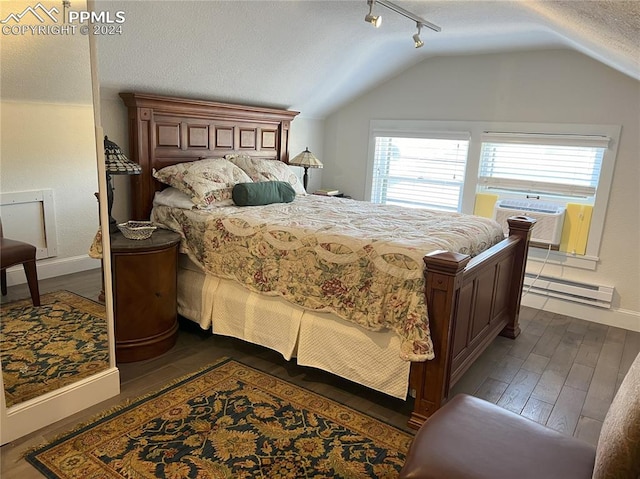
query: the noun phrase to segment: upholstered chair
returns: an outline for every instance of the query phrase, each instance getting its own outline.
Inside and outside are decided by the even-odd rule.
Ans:
[[[34,306],[40,306],[40,300],[36,264],[36,247],[28,243],[9,239],[4,237],[2,230],[2,224],[0,219],[0,284],[1,292],[3,296],[7,294],[7,282],[6,269],[15,265],[22,264],[24,269],[32,301]]]
[[[604,420],[597,445],[593,479],[640,478],[640,353],[635,360],[620,386]]]
[[[417,432],[400,475],[399,479],[492,479],[507,478],[530,479],[640,479],[640,353],[628,371],[605,417],[597,446],[592,446],[580,440],[560,433],[478,398],[463,394],[457,395],[435,413]]]

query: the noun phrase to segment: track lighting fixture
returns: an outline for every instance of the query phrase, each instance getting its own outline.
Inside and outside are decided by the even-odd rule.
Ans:
[[[420,23],[417,23],[417,29],[418,29],[417,33],[413,35],[414,44],[415,48],[419,48],[423,46],[424,42],[420,39],[421,25]]]
[[[372,14],[373,5],[375,2],[375,0],[368,0],[369,8],[369,12],[365,17],[365,21],[372,24],[373,26],[377,28],[381,25],[382,21],[382,17],[381,16],[377,16]]]
[[[367,4],[369,5],[369,12],[365,17],[365,21],[372,24],[377,28],[381,25],[382,19],[380,15],[376,16],[372,14],[373,6],[377,3],[399,14],[416,22],[417,29],[418,29],[417,33],[413,35],[414,44],[415,48],[423,47],[424,43],[420,38],[421,28],[426,27],[436,32],[440,32],[442,28],[432,23],[427,21],[422,18],[387,0],[367,0]]]

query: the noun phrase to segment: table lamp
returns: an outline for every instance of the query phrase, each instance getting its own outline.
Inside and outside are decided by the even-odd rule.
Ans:
[[[308,181],[308,168],[323,168],[322,162],[315,157],[308,149],[308,146],[306,149],[291,160],[289,161],[289,165],[300,166],[304,168],[303,184],[306,192]]]
[[[109,221],[109,231],[112,233],[119,231],[115,220],[112,216],[113,194],[112,175],[134,175],[139,174],[143,171],[140,166],[127,158],[118,145],[111,141],[105,135],[104,142],[105,166],[107,178],[107,193]]]

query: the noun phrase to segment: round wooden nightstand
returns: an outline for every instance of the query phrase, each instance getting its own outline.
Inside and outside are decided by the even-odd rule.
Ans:
[[[168,230],[158,229],[146,240],[128,240],[120,232],[110,235],[116,345],[116,362],[129,362],[142,360],[157,356],[169,350],[176,342],[178,329],[177,316],[177,268],[178,248],[181,238],[179,234]]]

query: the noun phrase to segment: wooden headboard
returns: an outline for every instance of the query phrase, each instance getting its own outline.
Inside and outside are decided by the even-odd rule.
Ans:
[[[240,152],[252,156],[277,160],[287,163],[289,159],[289,136],[290,122],[299,113],[293,111],[144,94],[122,92],[120,96],[128,108],[129,148],[131,159],[142,166],[142,174],[132,176],[132,219],[144,220],[149,218],[155,192],[163,187],[152,175],[152,170],[183,162],[187,162],[209,157],[221,157],[232,152]]]

